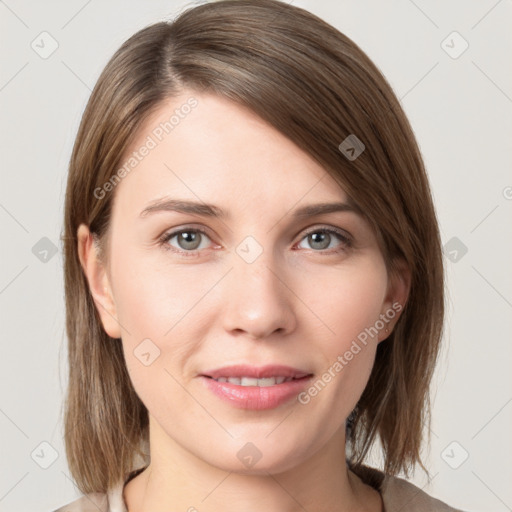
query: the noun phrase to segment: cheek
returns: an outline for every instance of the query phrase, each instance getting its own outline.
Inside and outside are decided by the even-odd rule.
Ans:
[[[333,410],[338,422],[342,422],[356,404],[365,387],[371,373],[378,343],[378,325],[387,289],[387,273],[384,263],[380,259],[374,258],[366,260],[360,260],[357,265],[348,266],[317,275],[315,279],[306,279],[301,289],[302,297],[307,297],[307,305],[322,321],[320,328],[325,335],[313,337],[316,341],[316,350],[322,354],[322,370],[304,398],[304,404],[310,400],[315,402],[314,406]],[[317,401],[314,397],[322,395],[321,401]]]
[[[119,258],[112,281],[116,283],[115,294],[116,310],[120,323],[130,332],[126,337],[136,343],[139,338],[151,338],[172,340],[173,332],[177,331],[185,319],[196,312],[198,306],[222,275],[222,268],[205,265],[184,264],[180,265],[171,265],[166,261],[164,249],[161,254],[156,254],[159,249],[152,249],[152,256],[134,253],[131,258]]]
[[[123,328],[122,340],[127,368],[135,388],[143,400],[148,399],[154,404],[160,396],[154,389],[162,388],[162,396],[167,396],[172,389],[175,400],[179,402],[180,390],[172,375],[181,381],[183,375],[190,375],[192,356],[199,348],[215,318],[214,305],[209,302],[209,293],[226,271],[222,266],[188,264],[170,266],[162,254],[150,257],[127,252],[127,256],[117,258],[112,277],[115,287],[114,291],[117,317]]]
[[[308,272],[297,293],[312,313],[320,319],[331,339],[329,345],[335,351],[343,350],[355,338],[361,333],[375,325],[381,313],[387,290],[387,272],[383,261],[376,255],[372,257],[362,258],[352,264],[348,264],[342,267],[333,267],[318,273]]]

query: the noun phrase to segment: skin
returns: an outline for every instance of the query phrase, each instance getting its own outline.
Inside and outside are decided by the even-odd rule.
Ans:
[[[399,315],[375,336],[307,405],[292,400],[274,409],[259,411],[237,409],[210,393],[198,376],[202,371],[240,362],[252,365],[285,364],[321,376],[350,346],[359,333],[376,322],[396,302],[405,304],[409,287],[407,274],[390,278],[373,230],[355,211],[335,212],[297,220],[292,213],[301,206],[326,202],[346,202],[348,198],[322,167],[284,136],[248,110],[217,96],[186,91],[162,105],[141,128],[131,150],[139,148],[154,128],[193,95],[199,104],[117,185],[109,233],[108,263],[101,261],[86,225],[78,229],[79,255],[106,333],[122,340],[127,367],[135,389],[149,411],[151,462],[148,468],[125,486],[124,497],[130,512],[157,512],[175,510],[268,512],[317,511],[381,511],[381,495],[348,470],[345,461],[345,421],[364,390],[372,368],[378,343],[389,335]],[[167,211],[138,216],[148,203],[163,196],[212,203],[230,213],[226,219]],[[159,245],[160,236],[184,228],[203,228],[207,233],[199,247],[184,254],[191,241],[177,236]],[[147,367],[133,354],[137,346],[147,337],[160,349],[160,355]],[[264,251],[250,264],[235,251],[247,236],[252,236]],[[249,441],[261,451],[261,459],[249,469],[236,457],[239,450]],[[307,237],[310,228],[317,234],[319,228],[337,228],[350,237],[349,245],[335,234],[325,244]]]

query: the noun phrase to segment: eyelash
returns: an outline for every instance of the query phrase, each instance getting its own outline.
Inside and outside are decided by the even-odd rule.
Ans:
[[[324,233],[337,236],[341,242],[341,247],[336,249],[310,250],[319,254],[330,255],[340,253],[352,247],[352,241],[350,237],[342,231],[329,227],[317,227],[307,231],[299,241],[299,243],[308,236],[314,233]],[[179,230],[165,233],[159,238],[159,245],[165,250],[172,251],[185,256],[186,257],[199,257],[202,250],[196,250],[198,249],[187,251],[178,249],[172,246],[168,242],[174,237],[184,232],[189,232],[200,233],[210,238],[208,234],[204,229],[198,228],[188,228],[186,227]]]

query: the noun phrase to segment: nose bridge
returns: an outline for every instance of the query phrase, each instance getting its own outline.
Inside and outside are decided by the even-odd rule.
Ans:
[[[282,268],[282,262],[279,258],[275,258],[275,254],[271,247],[265,248],[253,237],[246,237],[236,248],[233,254],[233,269],[230,273],[230,284],[227,288],[226,307],[224,311],[224,328],[229,331],[242,331],[254,338],[263,338],[277,331],[284,333],[294,328],[295,324],[295,315],[292,297],[287,287],[281,282],[285,273]],[[278,278],[279,273],[283,276]]]

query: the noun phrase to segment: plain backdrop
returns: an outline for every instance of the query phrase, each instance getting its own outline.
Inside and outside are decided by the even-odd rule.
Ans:
[[[433,388],[432,444],[425,447],[425,462],[434,479],[429,486],[421,470],[410,480],[450,505],[473,511],[512,511],[512,371],[512,272],[512,222],[512,69],[512,4],[509,0],[457,1],[366,1],[294,0],[294,4],[314,12],[350,37],[367,53],[391,83],[413,126],[429,173],[442,232],[449,299],[444,347]],[[125,39],[149,23],[172,18],[190,4],[173,1],[80,0],[52,1],[0,0],[0,71],[1,147],[0,222],[2,231],[0,276],[1,354],[0,421],[0,511],[50,511],[78,497],[67,468],[62,437],[62,404],[67,377],[61,245],[60,240],[67,165],[80,118],[95,81],[109,58]]]

